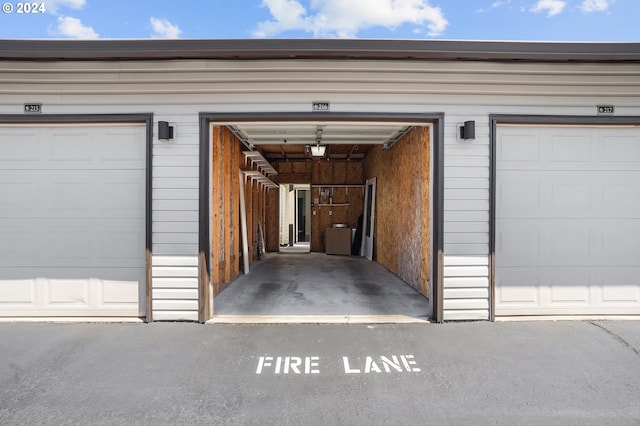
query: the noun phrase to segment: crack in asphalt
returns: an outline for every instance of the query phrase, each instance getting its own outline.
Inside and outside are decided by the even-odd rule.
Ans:
[[[623,338],[612,331],[601,325],[593,321],[589,321],[589,323],[599,328],[604,331],[615,339],[619,342],[624,346],[632,351],[638,356],[640,357],[640,350],[637,349],[628,342]]]

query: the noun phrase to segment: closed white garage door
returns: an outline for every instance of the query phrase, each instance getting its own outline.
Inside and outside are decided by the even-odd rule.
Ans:
[[[496,145],[496,249],[495,300],[496,315],[617,315],[640,314],[640,129],[632,127],[537,126],[498,126]]]
[[[144,316],[145,286],[145,235],[146,127],[141,124],[26,125],[0,125],[0,307],[0,316]]]

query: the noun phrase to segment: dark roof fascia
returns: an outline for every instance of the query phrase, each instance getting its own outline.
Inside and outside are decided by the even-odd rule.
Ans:
[[[442,60],[497,61],[562,62],[640,62],[640,43],[542,42],[468,41],[429,40],[307,39],[188,39],[166,40],[151,39],[131,40],[0,40],[0,59],[6,60],[47,61],[72,60],[157,60],[180,59],[216,59],[249,60],[272,59],[361,59],[384,60]]]

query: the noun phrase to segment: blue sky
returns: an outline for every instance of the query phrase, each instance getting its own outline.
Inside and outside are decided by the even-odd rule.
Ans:
[[[0,0],[0,39],[39,39],[48,38],[71,39],[162,38],[349,38],[499,40],[575,41],[640,41],[640,0],[46,0],[27,3],[38,13],[19,13],[20,1]]]

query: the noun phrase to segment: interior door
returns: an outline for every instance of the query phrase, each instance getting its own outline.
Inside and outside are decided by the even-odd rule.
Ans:
[[[361,255],[365,257],[369,260],[372,260],[373,256],[374,236],[375,214],[375,204],[376,182],[376,177],[366,180],[365,193],[365,205],[363,221],[363,242],[361,250]]]

